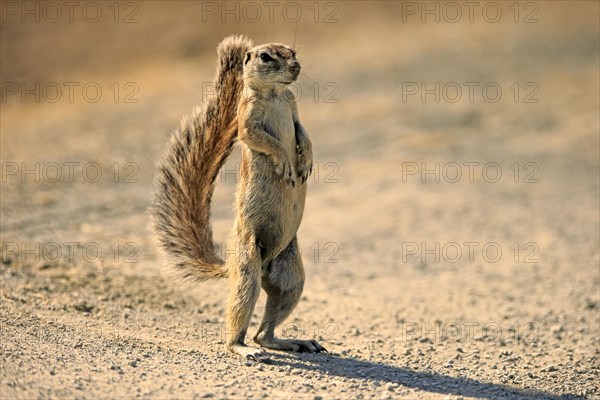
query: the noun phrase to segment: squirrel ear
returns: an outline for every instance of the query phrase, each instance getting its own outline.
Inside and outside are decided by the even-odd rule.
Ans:
[[[251,53],[252,52],[248,51],[245,56],[244,65],[246,65],[249,61],[251,58]]]

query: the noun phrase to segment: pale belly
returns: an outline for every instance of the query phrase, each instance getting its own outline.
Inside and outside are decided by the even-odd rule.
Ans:
[[[254,236],[259,247],[263,261],[267,262],[275,258],[279,253],[285,249],[295,236],[301,222],[304,209],[306,193],[306,183],[301,186],[298,180],[294,188],[282,181],[280,176],[275,173],[275,166],[270,155],[256,151],[242,143],[242,179],[238,187],[237,198],[237,205],[239,224],[249,229]],[[296,164],[296,139],[291,107],[288,100],[283,97],[273,97],[266,104],[264,110],[264,129],[282,145],[292,163]]]
[[[293,187],[283,182],[275,173],[273,164],[269,157],[248,149],[244,149],[242,162],[248,166],[251,157],[251,167],[249,173],[249,179],[238,187],[238,218],[244,219],[244,226],[253,232],[261,251],[263,261],[270,261],[286,248],[295,236],[301,222],[304,209],[307,187],[306,183],[302,185],[297,184]]]

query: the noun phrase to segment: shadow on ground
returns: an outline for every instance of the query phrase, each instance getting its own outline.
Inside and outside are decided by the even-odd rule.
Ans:
[[[384,383],[391,383],[432,393],[472,397],[486,399],[525,399],[550,400],[581,399],[582,397],[570,394],[560,396],[538,391],[528,391],[499,384],[480,382],[476,380],[467,378],[447,376],[434,373],[414,371],[388,365],[375,363],[354,358],[348,358],[330,354],[326,355],[313,355],[308,359],[304,358],[300,359],[290,355],[278,353],[269,353],[270,363],[279,366],[289,366],[293,368],[324,373],[335,376],[363,380],[368,379]]]

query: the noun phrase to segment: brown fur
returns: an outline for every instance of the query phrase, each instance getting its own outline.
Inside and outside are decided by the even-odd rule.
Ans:
[[[234,353],[260,361],[263,357],[262,351],[246,346],[244,341],[261,286],[268,294],[265,315],[254,341],[269,349],[318,352],[325,349],[313,340],[286,340],[274,338],[274,330],[291,312],[298,302],[304,285],[304,273],[296,236],[302,218],[306,193],[306,181],[312,169],[312,150],[309,138],[299,121],[294,96],[287,86],[297,78],[300,68],[293,49],[281,44],[268,44],[251,48],[249,40],[243,37],[231,37],[224,40],[219,47],[220,61],[217,74],[217,95],[205,108],[198,111],[191,121],[185,120],[181,129],[175,132],[165,159],[160,166],[155,209],[156,227],[164,247],[176,257],[176,265],[182,276],[202,280],[229,276],[230,288],[227,316],[227,346]],[[227,247],[228,256],[224,264],[215,256],[209,219],[210,201],[217,172],[230,152],[236,133],[242,146],[241,178],[236,191],[236,217]]]

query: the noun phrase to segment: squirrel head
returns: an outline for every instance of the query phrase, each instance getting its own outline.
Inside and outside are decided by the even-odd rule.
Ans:
[[[300,72],[301,67],[296,58],[296,52],[290,47],[283,44],[274,43],[257,46],[245,53],[243,70],[244,82],[259,87],[279,87],[284,88],[296,80]]]

